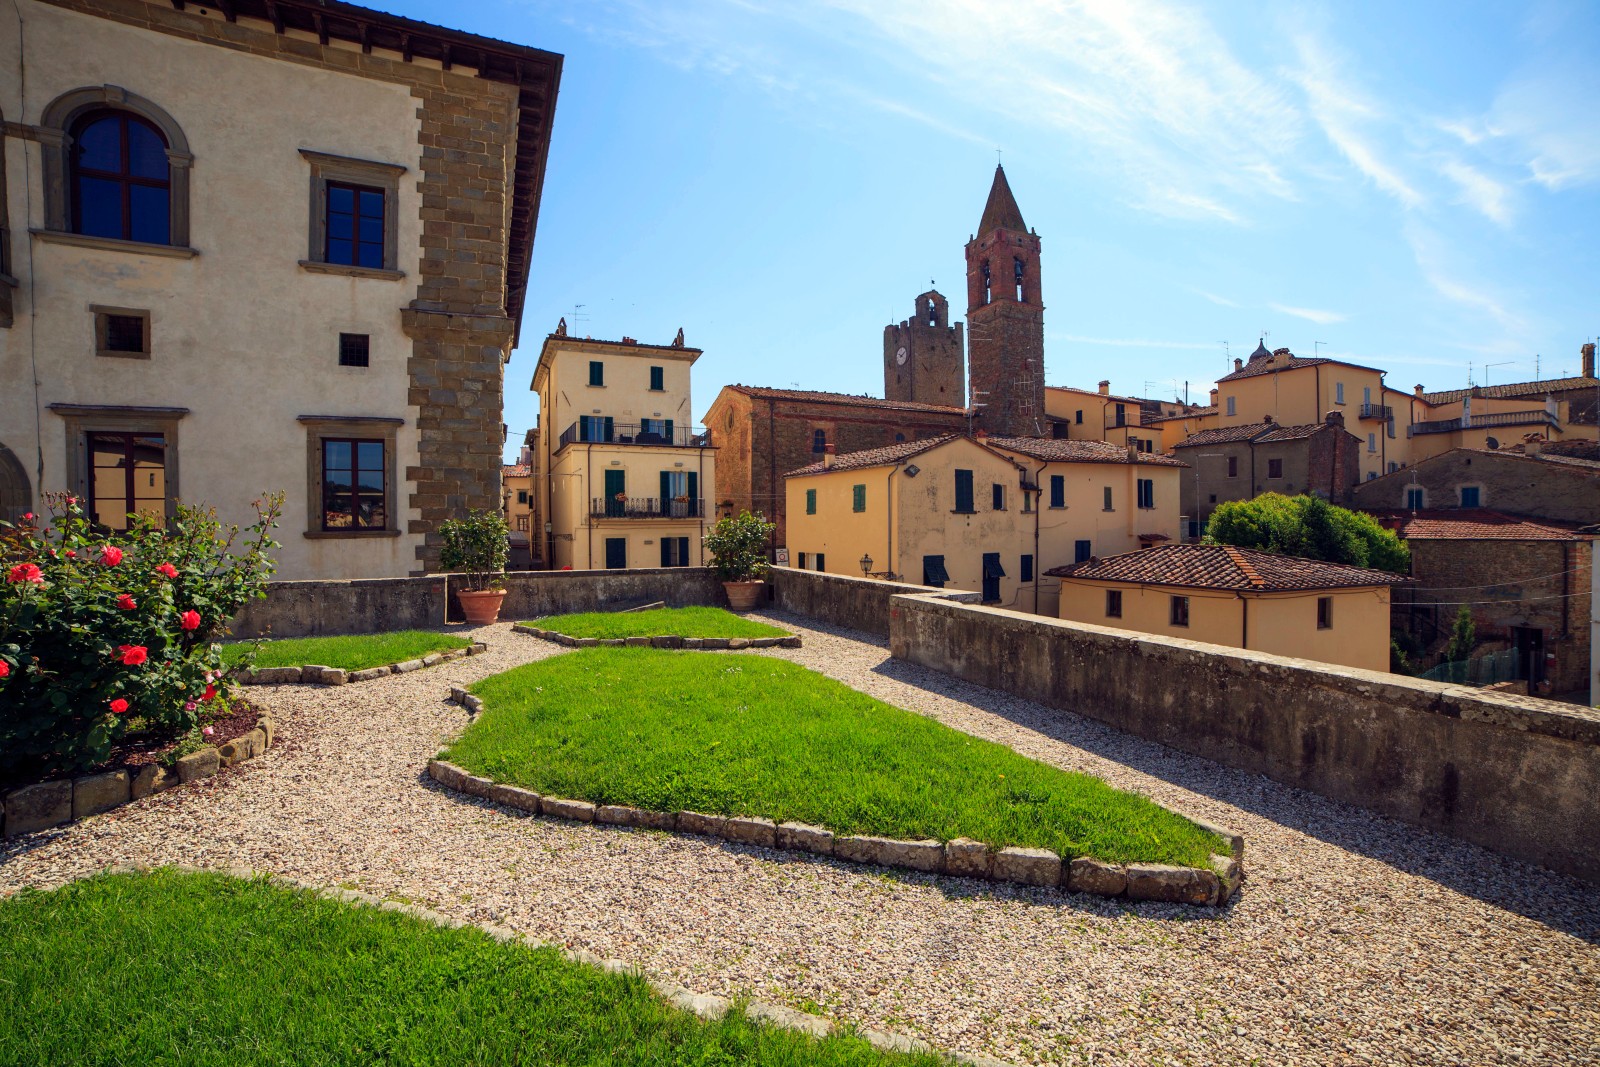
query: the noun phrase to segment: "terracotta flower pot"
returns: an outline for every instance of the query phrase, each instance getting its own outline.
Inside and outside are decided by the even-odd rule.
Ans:
[[[494,590],[459,590],[457,593],[466,622],[473,625],[482,625],[491,624],[497,621],[506,592],[503,588]]]
[[[738,611],[747,611],[757,607],[764,593],[764,582],[757,580],[737,582],[722,582],[723,586],[728,597],[731,609]]]

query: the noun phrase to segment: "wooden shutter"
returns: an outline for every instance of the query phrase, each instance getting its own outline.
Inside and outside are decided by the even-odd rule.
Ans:
[[[969,513],[974,511],[973,488],[973,471],[959,469],[954,472],[955,476],[955,511]]]
[[[610,443],[614,438],[614,422],[613,417],[605,416],[603,430],[604,435],[603,440]]]

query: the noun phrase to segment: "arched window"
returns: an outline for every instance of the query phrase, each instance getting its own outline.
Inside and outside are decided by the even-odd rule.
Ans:
[[[1015,298],[1017,302],[1025,302],[1024,287],[1025,268],[1022,260],[1018,257],[1014,257],[1014,270]]]
[[[813,439],[812,450],[814,454],[820,454],[826,451],[826,431],[821,429],[816,429],[813,433]]]
[[[92,110],[78,119],[71,128],[70,171],[73,232],[84,235],[167,245],[171,239],[171,183],[166,140],[154,125],[126,110]]]
[[[989,262],[985,261],[982,266],[983,292],[983,303],[986,304],[992,301],[991,271]]]
[[[931,297],[927,302],[927,325],[931,327],[938,325],[937,305]]]

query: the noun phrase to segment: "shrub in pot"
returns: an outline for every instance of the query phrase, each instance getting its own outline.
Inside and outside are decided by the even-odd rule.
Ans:
[[[75,496],[47,494],[50,516],[41,522],[30,514],[19,524],[0,524],[0,784],[82,772],[105,762],[133,722],[158,739],[178,738],[195,729],[207,704],[226,697],[229,681],[218,640],[247,600],[264,597],[274,565],[268,551],[279,546],[269,537],[283,503],[281,493],[256,502],[257,519],[235,552],[241,529],[221,524],[212,510],[180,505],[170,525],[133,515],[125,532],[94,528]]]
[[[466,586],[456,592],[466,621],[474,625],[490,624],[497,620],[506,592],[504,585],[505,566],[509,551],[508,528],[500,512],[475,510],[464,519],[450,519],[441,524],[440,530],[443,540],[440,563],[448,570],[462,573]]]
[[[760,580],[768,569],[767,546],[776,525],[746,510],[735,516],[725,516],[718,520],[704,539],[705,549],[712,554],[711,567],[723,584],[731,606],[736,610],[748,610],[757,606],[764,590],[764,583]]]

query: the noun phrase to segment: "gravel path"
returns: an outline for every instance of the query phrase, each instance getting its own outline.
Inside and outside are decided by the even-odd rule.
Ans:
[[[754,995],[859,1023],[914,1033],[944,1047],[1042,1063],[1600,1064],[1600,904],[1582,884],[1458,843],[888,658],[882,642],[771,613],[806,637],[804,649],[772,651],[887,700],[1062,767],[1081,769],[1245,833],[1248,879],[1236,904],[1222,911],[1142,904],[863,868],[689,837],[531,819],[441,791],[421,777],[425,761],[467,723],[466,712],[443,701],[449,688],[559,651],[501,625],[477,630],[487,654],[344,689],[285,687],[252,691],[278,714],[283,744],[237,770],[60,830],[0,845],[0,893],[58,883],[115,862],[241,865],[399,898],[631,961],[699,992]]]

